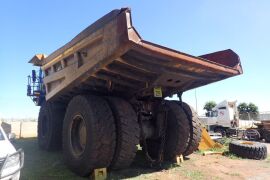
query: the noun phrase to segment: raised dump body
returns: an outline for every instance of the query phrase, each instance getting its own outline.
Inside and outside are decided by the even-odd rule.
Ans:
[[[47,57],[43,54],[39,54],[33,57],[30,62],[37,66],[40,66],[44,73],[44,78],[42,71],[36,76],[36,71],[32,71],[32,77],[29,76],[28,94],[37,105],[41,106],[38,121],[38,144],[41,149],[50,150],[58,148],[62,145],[63,152],[66,163],[71,170],[82,176],[88,175],[96,168],[108,167],[112,169],[121,169],[129,166],[135,157],[138,143],[143,147],[147,160],[152,164],[160,164],[163,160],[174,161],[176,156],[182,155],[187,156],[197,150],[201,137],[201,124],[194,110],[187,104],[181,101],[181,95],[185,91],[243,73],[239,58],[232,50],[225,50],[197,57],[151,43],[143,40],[132,25],[130,9],[125,9],[115,10],[106,15],[83,31],[68,43]],[[178,94],[180,101],[168,101],[164,98],[174,94]]]
[[[236,75],[241,74],[242,70],[238,55],[231,50],[221,51],[197,57],[190,55],[149,42],[142,39],[132,24],[130,8],[112,11],[88,27],[68,43],[47,57],[43,56],[35,56],[30,62],[36,65],[42,65],[42,69],[45,73],[44,83],[46,87],[46,100],[69,99],[76,94],[92,91],[100,93],[120,95],[125,97],[140,96],[148,96],[152,91],[153,87],[162,87],[163,95],[167,96],[218,81]]]

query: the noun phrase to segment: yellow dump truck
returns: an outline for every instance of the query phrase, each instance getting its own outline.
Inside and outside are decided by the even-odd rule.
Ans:
[[[124,8],[119,10],[114,10],[95,22],[84,30],[69,42],[48,56],[41,54],[36,55],[29,61],[34,65],[40,67],[39,73],[32,71],[27,89],[27,93],[40,108],[38,123],[38,141],[40,148],[47,150],[57,149],[61,147],[67,164],[71,170],[82,176],[88,175],[93,169],[107,167],[111,169],[118,169],[128,167],[132,162],[135,156],[138,143],[142,146],[147,159],[152,163],[159,162],[163,160],[172,160],[178,155],[183,154],[188,155],[196,149],[201,138],[201,130],[200,123],[195,113],[190,106],[181,101],[181,94],[185,91],[238,75],[242,73],[241,63],[237,54],[231,50],[225,50],[200,56],[194,56],[143,40],[132,24],[130,9]],[[165,97],[176,94],[180,98],[179,102],[165,100]]]

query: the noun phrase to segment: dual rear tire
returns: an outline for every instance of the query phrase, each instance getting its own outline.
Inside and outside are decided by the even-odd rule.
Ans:
[[[201,140],[202,134],[202,125],[195,110],[190,106],[186,103],[182,102],[184,103],[178,103],[180,106],[184,111],[188,119],[189,123],[189,136],[188,140],[186,144],[185,150],[183,153],[184,156],[187,156],[191,154],[195,151],[198,150],[199,144]]]
[[[135,111],[133,109],[129,103],[122,99],[118,98],[107,98],[107,100],[101,97],[91,96],[80,96],[75,97],[69,102],[63,125],[63,149],[65,161],[66,163],[72,171],[81,176],[87,176],[93,169],[107,167],[114,169],[124,168],[131,164],[136,154],[137,148],[136,146],[139,142],[139,129]]]
[[[163,152],[164,150],[163,156],[164,154],[164,160],[170,161],[174,161],[177,155],[181,155],[185,150],[186,142],[188,141],[189,133],[189,123],[187,117],[182,108],[179,108],[178,104],[174,101],[165,101],[164,104],[160,104],[157,111],[159,113],[163,111],[167,111],[167,117],[166,122],[167,120],[167,125],[165,135],[165,142]],[[159,152],[160,146],[162,142],[161,138],[157,138],[159,139],[150,139],[146,140],[146,144],[147,148],[143,147],[145,151],[147,149],[149,156],[153,159],[157,159],[159,155]]]
[[[115,126],[112,112],[109,106],[105,100],[99,97],[91,96],[75,96],[70,102],[67,109],[63,124],[63,150],[65,162],[72,171],[81,176],[85,176],[89,174],[94,168],[108,167],[112,159],[114,153],[115,145]]]
[[[174,160],[177,155],[181,155],[187,156],[191,154],[198,149],[199,144],[201,140],[202,130],[201,123],[196,112],[192,107],[185,103],[181,103],[178,101],[165,101],[165,104],[159,106],[159,111],[165,108],[168,110],[167,123],[166,136],[164,150],[164,159],[169,161]],[[158,150],[161,142],[160,138],[156,140],[147,140],[147,149],[151,157],[156,158],[158,157]]]

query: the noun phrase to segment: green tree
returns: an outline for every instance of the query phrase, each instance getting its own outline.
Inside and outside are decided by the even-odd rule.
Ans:
[[[248,112],[257,114],[258,112],[258,107],[253,103],[249,103],[248,108]]]
[[[207,102],[206,102],[203,109],[207,111],[208,112],[212,110],[216,105],[216,102],[214,101],[209,101]]]
[[[248,111],[248,107],[247,103],[240,103],[237,108],[238,108],[239,115],[240,114],[247,113]]]

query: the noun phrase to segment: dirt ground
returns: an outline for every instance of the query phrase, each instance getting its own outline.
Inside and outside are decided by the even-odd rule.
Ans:
[[[150,176],[146,177],[146,179],[198,179],[228,179],[232,180],[237,179],[262,180],[270,179],[270,144],[266,144],[268,151],[268,158],[262,161],[256,160],[243,159],[232,156],[233,157],[227,157],[220,155],[211,155],[203,156],[198,153],[191,154],[188,159],[184,161],[181,167],[177,167],[159,172],[154,173]]]
[[[216,180],[223,179],[236,180],[240,179],[259,180],[265,180],[270,179],[270,154],[267,160],[260,161],[254,160],[243,159],[232,157],[227,157],[219,155],[211,155],[203,156],[197,153],[194,153],[186,160],[184,162],[180,167],[175,167],[160,171],[161,172],[153,172],[150,174],[142,174],[134,179],[150,179],[157,180],[155,179],[161,180],[165,179],[171,180],[180,179],[178,180],[187,179],[192,179],[199,180],[203,179],[207,180],[211,179]]]
[[[190,159],[184,162],[183,166],[185,170],[190,170],[191,172],[195,172],[193,176],[191,174],[189,179],[246,179],[270,179],[270,160],[262,161],[251,160],[241,159],[230,159],[230,158],[218,155],[213,155],[203,156],[196,154],[190,155]],[[173,178],[171,179],[177,179],[177,172]],[[178,179],[182,179],[180,174]],[[196,177],[196,173],[199,175]]]
[[[230,179],[228,180],[240,179],[261,180],[270,179],[270,154],[268,154],[268,158],[262,161],[254,160],[242,159],[232,156],[227,157],[219,155],[211,155],[203,156],[199,153],[195,153],[191,155],[179,166],[169,163],[163,164],[161,168],[151,168],[144,158],[142,151],[138,151],[137,155],[134,162],[130,168],[119,171],[113,171],[108,173],[108,179],[134,179],[167,180],[172,180],[193,179],[197,180],[206,179],[206,180],[213,179]],[[64,164],[62,158],[62,152],[47,152],[39,150],[36,138],[19,140],[16,143],[16,147],[22,147],[25,152],[25,166],[22,170],[21,175],[21,180],[40,180],[51,179],[56,180],[60,179],[71,180],[85,180],[90,178],[81,178],[72,173]],[[268,153],[270,153],[270,144],[268,144]]]

